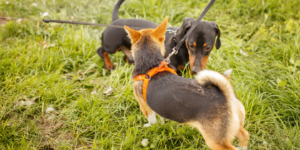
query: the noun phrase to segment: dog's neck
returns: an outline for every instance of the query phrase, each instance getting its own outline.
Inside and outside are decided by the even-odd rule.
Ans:
[[[133,78],[137,76],[137,75],[146,74],[147,74],[148,71],[157,66],[164,60],[163,56],[161,54],[159,48],[161,47],[158,45],[154,45],[150,43],[152,42],[147,42],[145,39],[145,42],[142,42],[134,46],[135,50],[134,58],[135,60],[135,65],[132,75]]]

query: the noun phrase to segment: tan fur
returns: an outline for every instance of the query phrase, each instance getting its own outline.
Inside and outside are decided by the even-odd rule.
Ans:
[[[226,140],[224,141],[219,141],[224,138],[219,136],[219,133],[222,128],[222,126],[220,126],[218,122],[214,122],[213,124],[203,126],[197,121],[192,121],[192,122],[185,123],[189,125],[190,125],[196,128],[197,128],[204,138],[206,142],[206,143],[211,149],[216,150],[226,150],[230,149],[235,150],[237,149],[231,144],[233,139],[226,138]]]
[[[235,94],[231,85],[230,81],[229,81],[222,75],[216,72],[212,71],[204,70],[205,71],[200,71],[195,78],[198,82],[198,83],[202,85],[209,81],[215,85],[218,86],[225,96],[227,100],[231,100],[235,99]]]
[[[165,17],[165,18],[161,24],[155,29],[152,31],[152,33],[153,37],[159,41],[160,42],[164,42],[165,36],[165,32],[167,29],[168,17]]]
[[[129,36],[130,34],[131,40],[132,45],[133,44],[137,42],[140,38],[141,36],[140,32],[130,28],[125,25],[124,27],[126,32],[128,33]]]
[[[206,55],[203,59],[202,57],[201,64],[202,64],[201,69],[204,70],[206,68],[209,57],[209,54],[207,57]]]
[[[177,68],[177,69],[182,70],[184,70],[185,66],[181,65],[180,64]]]
[[[194,127],[197,128],[204,138],[207,144],[211,149],[216,150],[225,150],[229,149],[236,150],[236,147],[235,147],[231,144],[235,137],[237,137],[241,146],[246,147],[248,142],[249,136],[248,132],[244,129],[243,125],[244,120],[240,120],[240,122],[237,122],[237,119],[236,121],[232,115],[231,121],[228,128],[226,132],[227,133],[226,137],[220,137],[219,132],[223,130],[223,127],[219,125],[221,124],[221,119],[214,120],[213,122],[209,121],[203,121],[201,125],[199,121],[193,121],[185,123]],[[243,112],[241,111],[237,111],[239,112],[233,112],[231,113],[239,114],[239,116],[243,116]],[[233,106],[231,107],[235,107],[237,106]]]
[[[195,77],[199,84],[204,85],[206,82],[210,82],[218,87],[222,92],[224,94],[226,99],[229,103],[229,105],[231,109],[231,121],[228,130],[228,134],[226,138],[228,139],[228,143],[232,143],[230,142],[236,137],[238,137],[240,145],[243,146],[247,146],[247,141],[249,137],[249,136],[248,132],[244,129],[245,113],[245,109],[242,103],[235,97],[235,92],[234,94],[233,88],[229,80],[229,74],[225,76],[222,75],[216,72],[212,71],[205,70],[198,73],[196,77]],[[206,132],[207,128],[202,128],[203,132],[205,132],[212,133],[213,131],[208,129]],[[226,144],[228,148],[230,148],[230,144]],[[199,129],[202,134],[203,134],[200,129]]]
[[[151,37],[153,41],[156,44],[160,45],[160,51],[163,57],[165,56],[165,48],[164,44],[165,36],[166,28],[167,30],[168,17],[165,17],[165,18],[161,24],[155,29],[144,29],[140,31],[137,31],[126,26],[124,26],[125,31],[129,34],[128,35],[132,42],[132,47],[131,49],[133,50],[132,54],[134,58],[135,49],[137,48],[134,48],[134,43],[137,43],[139,40],[141,36],[146,35],[151,35]]]
[[[196,47],[197,43],[196,45],[196,42],[193,42],[193,46]]]
[[[195,58],[195,56],[191,54],[189,47],[187,43],[188,43],[186,39],[185,44],[186,42],[186,46],[188,50],[189,57],[190,69],[192,70],[194,64]],[[191,74],[193,74],[192,71]]]
[[[135,97],[139,103],[140,107],[141,110],[148,120],[148,115],[152,113],[153,111],[148,105],[146,101],[144,100],[143,95],[143,89],[142,91],[143,85],[143,81],[135,81],[133,85],[134,93]]]
[[[102,54],[104,55],[104,59],[106,66],[106,67],[108,70],[112,70],[113,69],[113,65],[110,59],[109,58],[108,54],[109,53],[105,52]]]

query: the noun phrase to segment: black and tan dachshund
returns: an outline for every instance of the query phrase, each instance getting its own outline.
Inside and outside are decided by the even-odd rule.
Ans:
[[[249,137],[248,132],[244,129],[245,109],[243,105],[237,97],[229,80],[229,72],[222,75],[216,72],[204,70],[199,72],[194,79],[190,79],[175,75],[174,67],[164,61],[163,54],[165,50],[164,44],[165,34],[167,27],[167,16],[164,21],[155,29],[144,29],[139,32],[126,26],[124,27],[130,36],[132,44],[132,52],[135,64],[132,76],[135,80],[133,87],[135,96],[140,105],[140,109],[147,118],[149,122],[148,126],[156,122],[156,113],[165,118],[176,121],[183,124],[187,124],[196,128],[200,131],[209,147],[215,150],[226,149],[236,150],[237,148],[230,143],[237,137],[241,146],[245,149],[247,148],[247,141]]]
[[[171,58],[171,64],[177,69],[182,70],[189,61],[190,67],[193,73],[195,73],[206,68],[206,67],[210,53],[215,45],[218,50],[221,45],[220,37],[221,33],[216,23],[214,22],[201,21],[194,30],[188,37],[184,45],[183,44],[179,50],[179,53]],[[102,46],[98,48],[97,52],[101,57],[105,63],[105,67],[108,71],[114,68],[113,64],[109,58],[108,54],[113,54],[120,50],[121,50],[125,53],[124,59],[130,63],[133,63],[133,59],[130,51],[131,47],[130,39],[127,36],[127,34],[123,28],[108,27],[102,34]],[[166,50],[164,56],[168,56],[168,55],[176,45],[183,37],[191,27],[196,20],[192,18],[185,18],[181,26],[179,27],[170,27],[167,29],[174,32],[166,32],[165,48]],[[123,26],[126,25],[130,27],[147,28],[156,28],[158,24],[147,20],[139,19],[119,19],[118,12],[120,6],[125,0],[119,0],[115,6],[113,10],[112,21],[111,25]]]

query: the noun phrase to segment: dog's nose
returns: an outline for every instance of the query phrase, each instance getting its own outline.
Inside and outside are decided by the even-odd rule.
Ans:
[[[193,74],[195,74],[200,71],[201,71],[200,67],[193,66],[192,71]]]

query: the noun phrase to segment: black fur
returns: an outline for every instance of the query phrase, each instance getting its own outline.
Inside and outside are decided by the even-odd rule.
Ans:
[[[223,124],[224,128],[227,126],[230,114],[226,113],[230,111],[228,103],[220,89],[215,86],[202,86],[195,81],[197,80],[180,77],[168,72],[162,72],[152,77],[149,83],[146,96],[147,102],[151,109],[161,116],[178,122],[183,123],[193,120],[195,121],[199,121],[204,124],[203,120],[210,120],[221,119]]]
[[[175,62],[174,66],[177,67],[180,65],[184,66],[185,64],[189,62],[189,55],[188,51],[190,50],[190,54],[194,56],[195,60],[193,66],[195,67],[191,68],[191,69],[193,73],[195,73],[199,72],[202,68],[203,63],[201,63],[203,58],[209,55],[213,48],[215,43],[216,43],[216,48],[219,49],[221,45],[220,37],[221,33],[218,27],[215,22],[212,22],[202,21],[198,23],[196,27],[190,35],[186,38],[187,43],[185,42],[181,47],[179,51],[183,51],[179,55],[175,55],[173,59],[171,59],[171,61],[172,65],[173,65],[172,61],[176,61]],[[171,34],[166,33],[166,39],[170,38],[174,38],[172,40],[167,42],[167,40],[165,41],[166,53],[168,53],[172,52],[172,48],[176,46],[177,44],[184,36],[191,27],[196,20],[197,19],[189,18],[185,18],[180,28],[171,28],[179,31],[177,33],[175,36]],[[205,46],[203,48],[204,43],[205,43],[212,48],[211,49],[207,51]],[[194,41],[196,43],[196,47],[192,48],[188,46],[193,45]],[[217,36],[217,41],[215,41],[215,40]],[[178,60],[181,62],[176,62]]]
[[[136,45],[136,47],[139,47],[139,50],[135,52],[135,65],[132,75],[133,79],[134,77],[140,74],[145,74],[150,70],[155,67],[159,66],[159,65],[164,59],[161,54],[160,51],[156,51],[160,49],[159,48],[158,46],[146,44],[151,38],[148,36],[143,36]],[[175,69],[173,66],[169,65],[171,68]],[[148,61],[145,61],[146,60]]]
[[[118,19],[119,19],[118,11],[121,5],[125,0],[119,0],[117,4],[115,6],[113,10],[112,17],[112,22]]]

